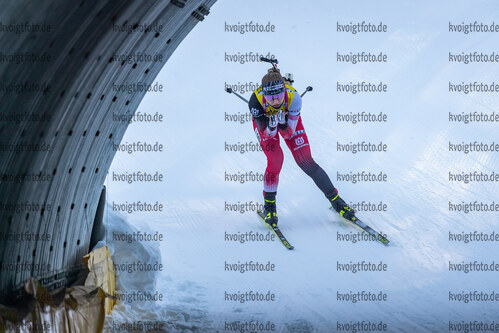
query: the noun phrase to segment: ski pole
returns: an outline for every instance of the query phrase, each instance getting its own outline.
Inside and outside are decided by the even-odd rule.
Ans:
[[[226,90],[227,93],[232,93],[234,94],[242,100],[247,103],[250,103],[246,99],[237,93],[232,90],[232,88],[228,87]],[[302,97],[309,91],[311,91],[314,89],[310,86],[308,86],[305,91],[299,96]]]
[[[243,97],[237,93],[232,90],[232,88],[228,87],[227,89],[226,87],[226,92],[228,93],[232,93],[234,94],[242,100],[247,103],[249,103],[248,100],[247,100]]]

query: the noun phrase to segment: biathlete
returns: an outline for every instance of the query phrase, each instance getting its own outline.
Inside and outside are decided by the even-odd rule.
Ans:
[[[328,199],[335,211],[345,218],[352,221],[356,220],[355,213],[338,194],[337,190],[326,173],[312,158],[308,139],[301,119],[300,112],[302,105],[302,98],[291,85],[289,81],[285,81],[278,69],[274,65],[262,79],[262,85],[252,93],[248,105],[253,118],[253,127],[258,140],[267,158],[267,165],[264,176],[263,192],[264,200],[264,214],[266,223],[272,226],[277,226],[278,220],[276,209],[276,196],[281,168],[283,163],[283,152],[280,146],[279,133],[286,143],[299,167],[311,178]]]

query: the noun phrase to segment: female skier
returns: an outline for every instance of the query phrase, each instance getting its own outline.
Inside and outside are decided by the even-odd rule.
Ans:
[[[273,66],[262,79],[262,84],[251,96],[248,105],[253,117],[253,127],[258,140],[267,158],[267,165],[264,177],[264,214],[266,223],[275,227],[278,221],[276,210],[276,193],[278,185],[279,175],[283,162],[283,152],[280,146],[279,133],[286,143],[299,167],[312,179],[330,202],[333,208],[343,217],[352,221],[356,220],[353,210],[339,196],[337,190],[324,170],[313,160],[307,136],[303,126],[300,114],[302,103],[301,97],[292,86],[285,81],[277,68]]]

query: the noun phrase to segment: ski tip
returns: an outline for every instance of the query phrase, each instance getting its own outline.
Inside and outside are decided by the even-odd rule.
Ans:
[[[388,246],[390,242],[386,237],[379,235],[378,237],[378,241],[383,244],[383,245]]]
[[[359,218],[355,217],[351,220],[346,219],[346,218],[341,215],[338,214],[342,219],[348,222],[352,223],[361,229],[367,232],[369,231],[365,229],[368,228],[372,230],[377,236],[376,235],[376,240],[380,242],[382,244],[388,247],[390,242],[387,238],[375,231],[362,221]],[[336,213],[332,208],[331,206],[329,209]]]

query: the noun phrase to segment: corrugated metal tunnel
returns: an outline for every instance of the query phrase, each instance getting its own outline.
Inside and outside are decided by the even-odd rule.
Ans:
[[[88,252],[94,220],[104,181],[114,155],[128,125],[126,121],[118,121],[116,116],[133,115],[146,92],[144,89],[124,90],[115,87],[125,84],[151,84],[163,66],[179,44],[198,22],[203,20],[216,0],[193,0],[149,1],[87,0],[77,1],[55,0],[41,1],[20,0],[3,2],[0,19],[0,109],[0,302],[7,302],[19,296],[23,285],[29,277],[37,277],[49,290],[66,285],[74,280],[81,266],[81,258]],[[153,60],[128,61],[126,55],[141,53],[145,55],[162,55],[162,61]],[[24,61],[15,61],[24,55]]]

